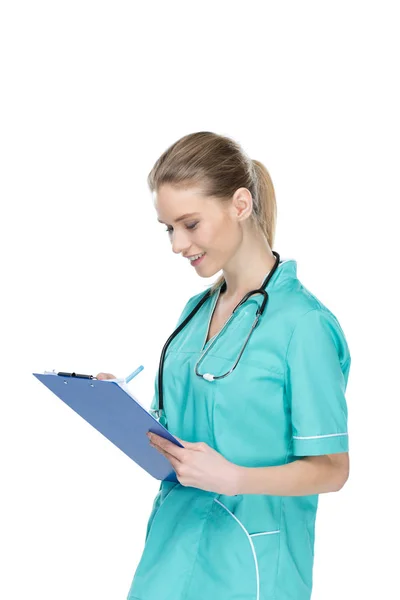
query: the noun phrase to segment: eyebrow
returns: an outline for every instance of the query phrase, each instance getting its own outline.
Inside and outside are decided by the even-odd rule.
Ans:
[[[195,213],[187,213],[177,218],[175,221],[176,222],[182,221],[184,219],[191,216],[197,215],[200,213],[196,212],[193,212]],[[164,222],[157,218],[158,222],[165,224]]]

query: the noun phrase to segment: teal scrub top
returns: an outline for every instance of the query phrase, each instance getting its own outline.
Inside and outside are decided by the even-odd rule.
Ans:
[[[195,375],[194,366],[204,348],[217,338],[199,368],[200,373],[223,374],[233,366],[253,323],[256,311],[263,298],[260,294],[254,295],[238,308],[229,324],[205,344],[211,318],[218,297],[219,289],[203,305],[193,318],[171,342],[166,352],[164,371],[164,397],[165,423],[170,432],[189,442],[205,442],[233,463],[246,467],[261,467],[281,465],[297,460],[301,456],[348,452],[347,409],[345,395],[351,360],[348,345],[338,319],[297,279],[297,261],[282,259],[266,288],[269,298],[265,310],[251,336],[237,367],[225,378],[209,382]],[[127,598],[133,600],[307,600],[311,598],[314,549],[314,534],[318,495],[284,496],[245,494],[230,496],[206,491],[172,482],[162,481],[149,517],[143,553],[135,573]],[[189,299],[178,321],[177,326],[184,320],[205,293],[204,291]],[[158,374],[156,374],[152,409],[158,408]]]

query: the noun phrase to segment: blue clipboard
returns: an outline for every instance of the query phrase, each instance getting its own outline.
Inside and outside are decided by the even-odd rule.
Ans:
[[[104,380],[90,379],[77,376],[67,376],[54,373],[33,373],[34,376],[71,408],[141,467],[156,479],[169,481],[178,482],[175,472],[167,458],[149,444],[149,440],[145,433],[151,431],[171,441],[180,447],[184,446],[139,403],[121,380]]]

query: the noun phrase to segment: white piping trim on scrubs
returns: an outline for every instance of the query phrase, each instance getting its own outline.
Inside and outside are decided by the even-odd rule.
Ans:
[[[264,532],[258,533],[250,534],[249,533],[250,537],[254,537],[264,535],[268,535],[273,534],[280,533],[280,530],[277,530],[273,531]]]
[[[347,431],[346,433],[337,433],[324,435],[310,436],[293,436],[294,439],[314,439],[330,437],[339,436],[348,435]]]
[[[259,600],[259,573],[257,556],[252,539],[251,538],[255,536],[275,533],[279,533],[280,530],[255,534],[249,534],[249,533],[239,519],[222,503],[218,499],[214,498],[214,501],[221,505],[236,521],[244,531],[247,537],[250,544],[253,555],[255,565],[256,573],[256,581],[257,587],[256,600]]]

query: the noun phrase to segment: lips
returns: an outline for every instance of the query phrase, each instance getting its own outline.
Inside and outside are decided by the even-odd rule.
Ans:
[[[191,267],[192,266],[196,266],[200,264],[204,259],[205,257],[205,253],[203,253],[199,258],[192,260],[190,260]]]
[[[205,252],[201,253],[200,253],[190,256],[186,257],[190,260],[197,260],[206,254],[205,253]],[[193,259],[193,257],[196,257],[196,259]]]

